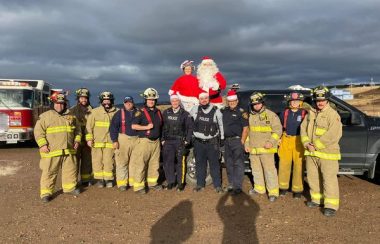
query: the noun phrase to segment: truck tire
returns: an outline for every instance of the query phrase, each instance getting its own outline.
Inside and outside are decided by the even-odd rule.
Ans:
[[[196,178],[196,174],[195,161],[196,163],[195,157],[193,151],[193,149],[191,149],[189,155],[188,155],[186,160],[187,164],[186,181],[187,184],[195,187],[197,183]],[[206,186],[211,184],[212,183],[212,179],[209,170],[209,168],[207,168],[206,185]]]

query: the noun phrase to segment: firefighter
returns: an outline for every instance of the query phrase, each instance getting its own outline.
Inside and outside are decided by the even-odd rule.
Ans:
[[[59,93],[51,96],[51,100],[53,104],[53,109],[41,114],[35,125],[34,134],[37,144],[38,144],[41,157],[40,164],[40,168],[42,171],[40,183],[40,196],[43,202],[48,202],[51,200],[59,169],[62,168],[62,184],[63,192],[75,195],[79,195],[81,191],[77,187],[77,164],[75,155],[81,141],[81,127],[75,116],[71,115],[66,108],[67,102],[65,94]]]
[[[129,167],[131,155],[134,148],[137,142],[137,131],[133,130],[131,126],[135,114],[137,110],[134,105],[134,99],[130,96],[126,96],[124,99],[124,107],[117,112],[112,119],[110,129],[110,136],[115,150],[116,172],[116,182],[118,187],[120,191],[126,191],[129,184]]]
[[[224,142],[225,151],[224,155],[226,166],[229,185],[227,187],[227,191],[232,193],[234,195],[240,194],[242,191],[242,185],[244,174],[244,158],[245,154],[244,145],[248,135],[248,113],[244,111],[244,109],[238,107],[238,98],[236,94],[235,90],[230,90],[227,95],[227,107],[221,109],[223,116],[223,123],[225,143]]]
[[[91,183],[92,173],[92,167],[91,148],[87,144],[85,139],[85,135],[86,125],[87,119],[91,112],[92,108],[89,101],[90,97],[90,91],[86,88],[80,88],[75,91],[76,96],[77,104],[70,108],[70,112],[76,117],[78,122],[81,127],[82,136],[81,134],[82,140],[78,149],[76,155],[78,166],[78,171],[80,172],[81,184],[84,186],[90,186],[92,182]]]
[[[329,217],[335,215],[339,207],[339,189],[337,176],[339,168],[338,162],[341,158],[339,143],[342,133],[342,125],[340,116],[330,105],[328,100],[331,95],[328,89],[322,85],[313,90],[313,97],[315,101],[315,109],[311,109],[301,125],[301,139],[305,149],[307,176],[308,182],[310,189],[311,201],[306,202],[308,207],[318,207],[324,204],[324,215]]]
[[[304,95],[298,92],[292,92],[285,96],[288,106],[280,115],[280,119],[283,126],[283,133],[278,153],[280,159],[279,164],[279,179],[280,195],[283,196],[287,194],[291,173],[292,175],[292,187],[293,197],[297,199],[301,198],[303,190],[303,156],[304,150],[300,136],[300,126],[307,112],[302,106],[304,98]]]
[[[92,148],[92,164],[94,179],[97,179],[96,187],[102,188],[106,186],[108,188],[112,188],[114,178],[113,174],[114,166],[114,151],[112,142],[109,131],[110,123],[114,114],[119,110],[114,105],[114,97],[112,93],[104,90],[99,96],[100,106],[92,110],[86,124],[86,139],[88,146]]]
[[[135,117],[132,122],[132,129],[137,130],[138,132],[138,141],[132,153],[130,166],[131,172],[131,181],[133,181],[133,188],[136,193],[141,194],[145,194],[146,192],[146,183],[150,189],[161,190],[162,186],[157,183],[159,172],[158,174],[160,155],[160,142],[162,122],[162,115],[160,111],[156,106],[157,100],[159,96],[158,92],[153,88],[147,88],[142,95],[144,99],[144,106],[135,113]]]
[[[205,187],[205,181],[207,173],[207,161],[209,164],[210,172],[215,190],[219,194],[223,193],[223,189],[221,187],[221,174],[219,158],[220,160],[220,147],[224,139],[224,134],[222,114],[216,106],[210,104],[209,94],[205,92],[199,95],[199,105],[193,107],[190,113],[194,120],[194,128],[193,132],[194,138],[194,151],[196,162],[196,173],[197,185],[194,189],[195,192],[203,191]]]
[[[275,165],[274,154],[277,153],[277,148],[279,139],[282,132],[282,128],[280,120],[276,114],[265,107],[264,102],[264,97],[265,95],[259,92],[255,92],[250,96],[251,104],[251,109],[249,117],[249,140],[246,141],[245,146],[245,150],[250,153],[250,159],[254,181],[254,188],[249,191],[250,194],[265,194],[268,190],[269,201],[273,202],[279,197],[279,191],[277,171]]]
[[[186,170],[185,153],[186,147],[188,147],[191,141],[193,129],[193,122],[189,113],[180,107],[179,95],[174,94],[170,96],[171,107],[167,109],[163,112],[163,130],[161,139],[163,154],[163,164],[167,185],[167,189],[170,190],[175,187],[177,181],[177,191],[184,191],[185,181],[185,168]]]

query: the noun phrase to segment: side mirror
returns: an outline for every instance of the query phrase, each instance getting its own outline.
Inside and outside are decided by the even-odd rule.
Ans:
[[[351,125],[360,125],[362,122],[360,114],[356,112],[353,112],[351,115]]]

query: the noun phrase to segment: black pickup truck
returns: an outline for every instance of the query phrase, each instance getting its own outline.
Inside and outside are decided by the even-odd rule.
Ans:
[[[334,96],[329,99],[331,107],[336,109],[340,116],[343,126],[343,136],[340,141],[342,158],[339,163],[340,167],[339,174],[364,175],[371,179],[380,177],[380,118],[368,116],[356,108]],[[287,104],[283,96],[292,90],[256,90],[265,94],[265,103],[267,107],[278,114],[286,108]],[[188,167],[187,182],[191,184],[195,184],[195,160],[191,153],[187,159]],[[253,92],[253,90],[238,92],[239,104],[243,109],[249,109],[249,100],[250,96]],[[305,105],[312,105],[313,103],[310,93],[310,91],[298,91],[305,95]],[[249,161],[247,156],[246,163],[246,172],[249,173]],[[209,175],[206,182],[211,182]],[[223,156],[221,153],[221,160],[223,164]]]

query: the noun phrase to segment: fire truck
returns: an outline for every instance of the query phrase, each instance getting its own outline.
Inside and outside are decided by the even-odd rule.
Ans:
[[[35,123],[39,115],[49,109],[49,96],[52,90],[50,84],[42,80],[3,79],[0,79],[0,143],[6,143],[8,144],[20,142],[30,141],[34,139],[33,130]]]

